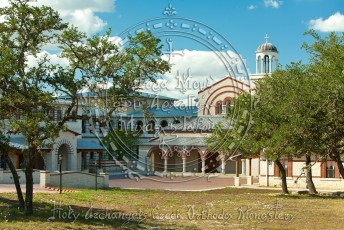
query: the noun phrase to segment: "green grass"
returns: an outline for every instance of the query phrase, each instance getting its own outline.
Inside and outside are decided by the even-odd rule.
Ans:
[[[50,193],[36,193],[34,196],[35,216],[27,217],[16,208],[16,193],[0,193],[0,229],[141,229],[340,229],[344,220],[344,201],[340,194],[336,197],[301,195],[282,195],[277,191],[228,188],[220,190],[201,192],[177,192],[157,190],[123,190],[119,189],[103,190],[83,190],[73,193],[54,194]],[[54,202],[61,205],[62,210],[66,213],[70,210],[79,215],[77,220],[59,217],[55,212],[55,221],[47,221],[53,214]],[[106,214],[107,209],[108,218],[102,219],[96,218],[96,213]],[[94,217],[89,216],[91,204]]]

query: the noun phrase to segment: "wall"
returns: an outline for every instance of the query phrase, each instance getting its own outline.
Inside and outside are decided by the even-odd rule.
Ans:
[[[313,178],[313,182],[314,182],[316,188],[323,189],[334,189],[343,190],[344,188],[344,181],[343,179],[335,178]],[[287,177],[287,183],[288,187],[293,188],[307,189],[306,184],[306,178],[304,177],[299,178],[295,177]],[[271,176],[270,178],[269,176],[269,187],[281,187],[281,179],[278,177]],[[266,176],[260,176],[259,179],[259,184],[262,186],[266,186]]]
[[[95,188],[95,174],[86,173],[82,172],[63,172],[62,175],[62,186],[65,188]],[[60,185],[60,174],[55,172],[43,171],[41,171],[41,181],[40,186],[59,187]],[[98,188],[108,188],[109,186],[109,175],[106,173],[100,173],[97,177],[97,184]]]
[[[14,184],[14,183],[11,171],[10,170],[6,170],[0,169],[0,184]],[[33,173],[33,176],[34,184],[39,184],[40,182],[40,172],[39,170],[35,170]],[[26,183],[25,174],[23,170],[17,170],[18,174],[18,175],[20,178],[19,180],[21,184],[25,184]]]

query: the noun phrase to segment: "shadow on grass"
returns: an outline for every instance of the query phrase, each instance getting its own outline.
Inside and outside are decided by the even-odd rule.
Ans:
[[[103,229],[144,229],[148,228],[159,229],[175,229],[177,225],[164,222],[154,222],[149,215],[150,214],[140,210],[132,211],[128,211],[117,209],[110,209],[99,207],[91,203],[93,199],[97,202],[96,195],[100,200],[102,196],[106,197],[107,192],[116,193],[118,190],[94,191],[86,191],[78,193],[68,194],[51,194],[35,195],[34,202],[34,216],[27,216],[18,210],[18,204],[15,193],[6,193],[0,194],[0,215],[1,229],[7,229],[11,228],[22,229],[28,228],[31,229],[35,228],[40,229],[88,229],[92,228]],[[82,204],[79,202],[85,202]]]
[[[293,199],[338,199],[343,200],[344,198],[344,192],[342,191],[338,191],[336,192],[325,193],[315,194],[292,194],[286,195],[282,194],[276,196],[280,198]]]

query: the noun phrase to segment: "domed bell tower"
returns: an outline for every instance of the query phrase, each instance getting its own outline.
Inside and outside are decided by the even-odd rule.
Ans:
[[[266,41],[266,42],[262,44],[257,48],[256,55],[256,74],[261,74],[272,73],[278,66],[278,51],[276,47],[272,44],[268,42],[268,37],[267,33],[265,37]]]
[[[268,36],[266,33],[265,39],[266,41],[257,48],[256,55],[256,70],[255,74],[251,74],[250,77],[251,81],[253,81],[262,78],[266,76],[266,74],[270,74],[278,68],[278,51],[275,45],[272,44],[268,42]]]

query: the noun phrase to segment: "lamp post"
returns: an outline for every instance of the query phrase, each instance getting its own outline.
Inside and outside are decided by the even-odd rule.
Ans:
[[[97,192],[97,169],[98,163],[97,165],[97,160],[95,160],[95,187]]]
[[[59,166],[60,180],[60,195],[62,192],[62,155],[60,152],[58,156],[59,162]]]

